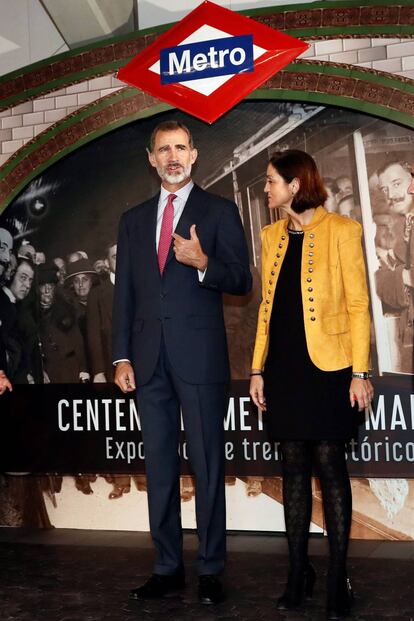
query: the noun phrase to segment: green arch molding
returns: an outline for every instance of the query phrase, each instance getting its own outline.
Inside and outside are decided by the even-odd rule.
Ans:
[[[312,39],[377,36],[410,37],[414,36],[414,5],[412,0],[389,1],[379,0],[365,0],[362,7],[360,0],[341,0],[334,3],[324,2],[290,5],[243,11],[242,13],[270,26],[301,38]],[[0,110],[47,93],[84,80],[112,73],[155,40],[159,34],[170,28],[172,23],[160,27],[139,31],[127,36],[113,38],[55,56],[10,73],[0,78]]]
[[[277,74],[248,98],[257,99],[296,100],[326,105],[333,105],[360,111],[414,128],[414,81],[389,76],[383,73],[320,62],[304,61],[300,63],[294,63]],[[82,109],[54,125],[21,148],[0,170],[0,214],[17,194],[36,176],[63,157],[83,145],[129,122],[167,110],[172,108],[133,88],[126,88]]]

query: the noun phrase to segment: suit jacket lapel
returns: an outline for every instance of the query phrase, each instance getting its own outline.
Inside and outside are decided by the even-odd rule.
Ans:
[[[159,197],[159,193],[153,197],[141,208],[137,222],[137,227],[139,227],[140,234],[137,237],[142,250],[148,258],[148,269],[153,269],[160,277],[158,262],[156,247],[156,236],[157,214]]]
[[[207,209],[206,200],[205,201],[206,194],[199,186],[194,185],[187,200],[183,211],[176,228],[175,232],[186,239],[190,239],[190,228],[192,224],[198,225],[204,217]],[[174,255],[173,248],[173,244],[171,244],[167,258],[167,263],[171,260]]]

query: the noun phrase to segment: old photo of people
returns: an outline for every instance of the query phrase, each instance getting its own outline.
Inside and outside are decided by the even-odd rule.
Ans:
[[[373,325],[371,349],[373,377],[403,376],[411,386],[414,371],[413,360],[414,317],[413,234],[414,197],[407,192],[411,179],[411,166],[414,162],[414,131],[355,111],[291,102],[266,101],[243,102],[210,127],[177,111],[132,122],[84,146],[53,165],[27,187],[0,216],[0,241],[13,237],[13,249],[2,262],[0,294],[1,339],[6,351],[8,376],[16,384],[111,383],[113,376],[110,347],[112,301],[115,275],[117,223],[122,212],[156,193],[158,179],[148,171],[145,140],[155,125],[166,116],[185,122],[194,134],[200,155],[193,179],[203,188],[237,202],[249,245],[253,290],[243,301],[226,296],[224,310],[233,380],[246,380],[250,368],[260,294],[260,230],[272,220],[263,193],[265,164],[273,151],[293,148],[308,151],[315,159],[325,181],[328,197],[325,208],[361,222],[370,290]],[[358,525],[354,523],[355,532],[368,536],[380,522],[385,536],[414,538],[413,520],[406,517],[414,514],[414,482],[396,479],[395,490],[365,478],[354,482]],[[93,500],[94,492],[106,481],[106,498],[121,499],[132,490],[145,491],[145,478],[101,473],[73,473],[72,488]],[[253,499],[263,495],[282,503],[279,478],[247,477],[242,481],[246,498]],[[43,488],[49,507],[59,502],[59,482],[49,478]],[[401,497],[400,509],[392,516],[392,527],[385,525],[389,516],[388,497],[395,492]],[[182,501],[194,502],[192,477],[183,477],[181,489]],[[323,515],[314,515],[314,522],[323,528]],[[229,493],[236,486],[234,477],[227,480]]]

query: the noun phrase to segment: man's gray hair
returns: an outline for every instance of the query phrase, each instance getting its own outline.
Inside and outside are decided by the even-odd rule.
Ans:
[[[152,154],[154,147],[157,133],[160,132],[175,131],[179,129],[183,130],[187,134],[189,142],[190,148],[193,149],[194,147],[194,143],[192,135],[188,127],[180,122],[172,120],[168,120],[160,123],[156,126],[152,132],[150,139],[149,150]]]

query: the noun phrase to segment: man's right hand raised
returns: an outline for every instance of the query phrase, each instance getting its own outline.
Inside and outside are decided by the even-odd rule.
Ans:
[[[123,361],[116,364],[115,376],[114,380],[117,386],[125,393],[131,392],[136,390],[135,379],[134,372],[132,366],[129,362]]]

